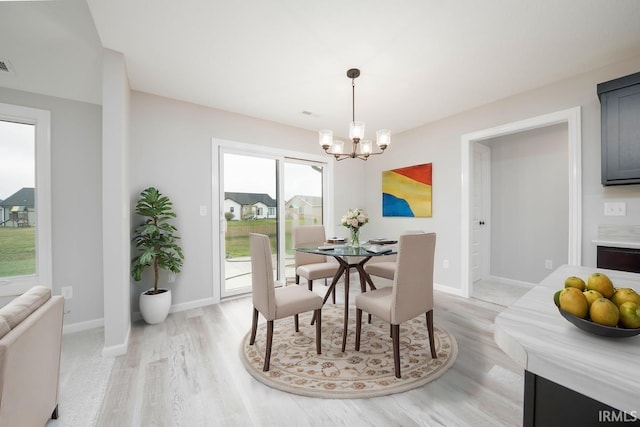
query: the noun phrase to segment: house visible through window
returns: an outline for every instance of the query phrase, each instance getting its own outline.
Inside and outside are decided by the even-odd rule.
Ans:
[[[49,111],[32,108],[0,103],[0,296],[20,294],[35,285],[52,287],[51,210],[51,146],[50,141],[51,123],[51,115]]]
[[[31,124],[18,123],[7,121],[0,121],[0,278],[17,276],[34,275],[36,271],[36,246],[35,231],[36,221],[35,188],[35,126]]]

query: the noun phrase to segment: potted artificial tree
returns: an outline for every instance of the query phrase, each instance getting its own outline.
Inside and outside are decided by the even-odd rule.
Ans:
[[[167,221],[171,218],[175,218],[176,214],[172,210],[172,203],[169,198],[163,195],[155,187],[149,187],[141,192],[135,208],[135,213],[146,218],[144,222],[135,229],[133,240],[139,253],[132,261],[131,275],[135,281],[140,281],[143,273],[148,267],[152,268],[154,276],[154,287],[141,293],[139,301],[141,315],[147,323],[152,324],[163,322],[167,317],[171,304],[171,293],[169,289],[158,288],[159,276],[159,270],[164,269],[176,274],[180,272],[184,258],[181,247],[175,242],[180,238],[174,234],[178,230]]]

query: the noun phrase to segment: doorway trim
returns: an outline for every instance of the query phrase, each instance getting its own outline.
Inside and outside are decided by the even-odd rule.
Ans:
[[[564,123],[568,124],[568,140],[569,208],[568,265],[581,265],[582,226],[581,195],[581,106],[571,108],[495,127],[461,135],[461,214],[461,266],[462,296],[469,298],[472,290],[471,261],[471,201],[473,153],[472,147],[473,143],[497,137]]]

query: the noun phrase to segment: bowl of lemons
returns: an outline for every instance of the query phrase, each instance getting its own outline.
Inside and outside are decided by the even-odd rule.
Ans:
[[[609,337],[630,337],[640,334],[640,294],[630,287],[615,287],[609,277],[603,273],[596,272],[588,276],[586,281],[579,277],[573,276],[566,278],[563,288],[554,293],[554,302],[563,317],[577,327],[592,334]]]

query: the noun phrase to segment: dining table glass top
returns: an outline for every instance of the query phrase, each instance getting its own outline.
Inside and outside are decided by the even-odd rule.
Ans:
[[[397,254],[397,245],[390,244],[380,245],[376,245],[368,243],[364,243],[359,247],[353,247],[349,245],[334,245],[320,244],[313,246],[310,244],[305,247],[295,248],[295,250],[300,252],[338,257],[347,256],[363,256],[370,257]]]

